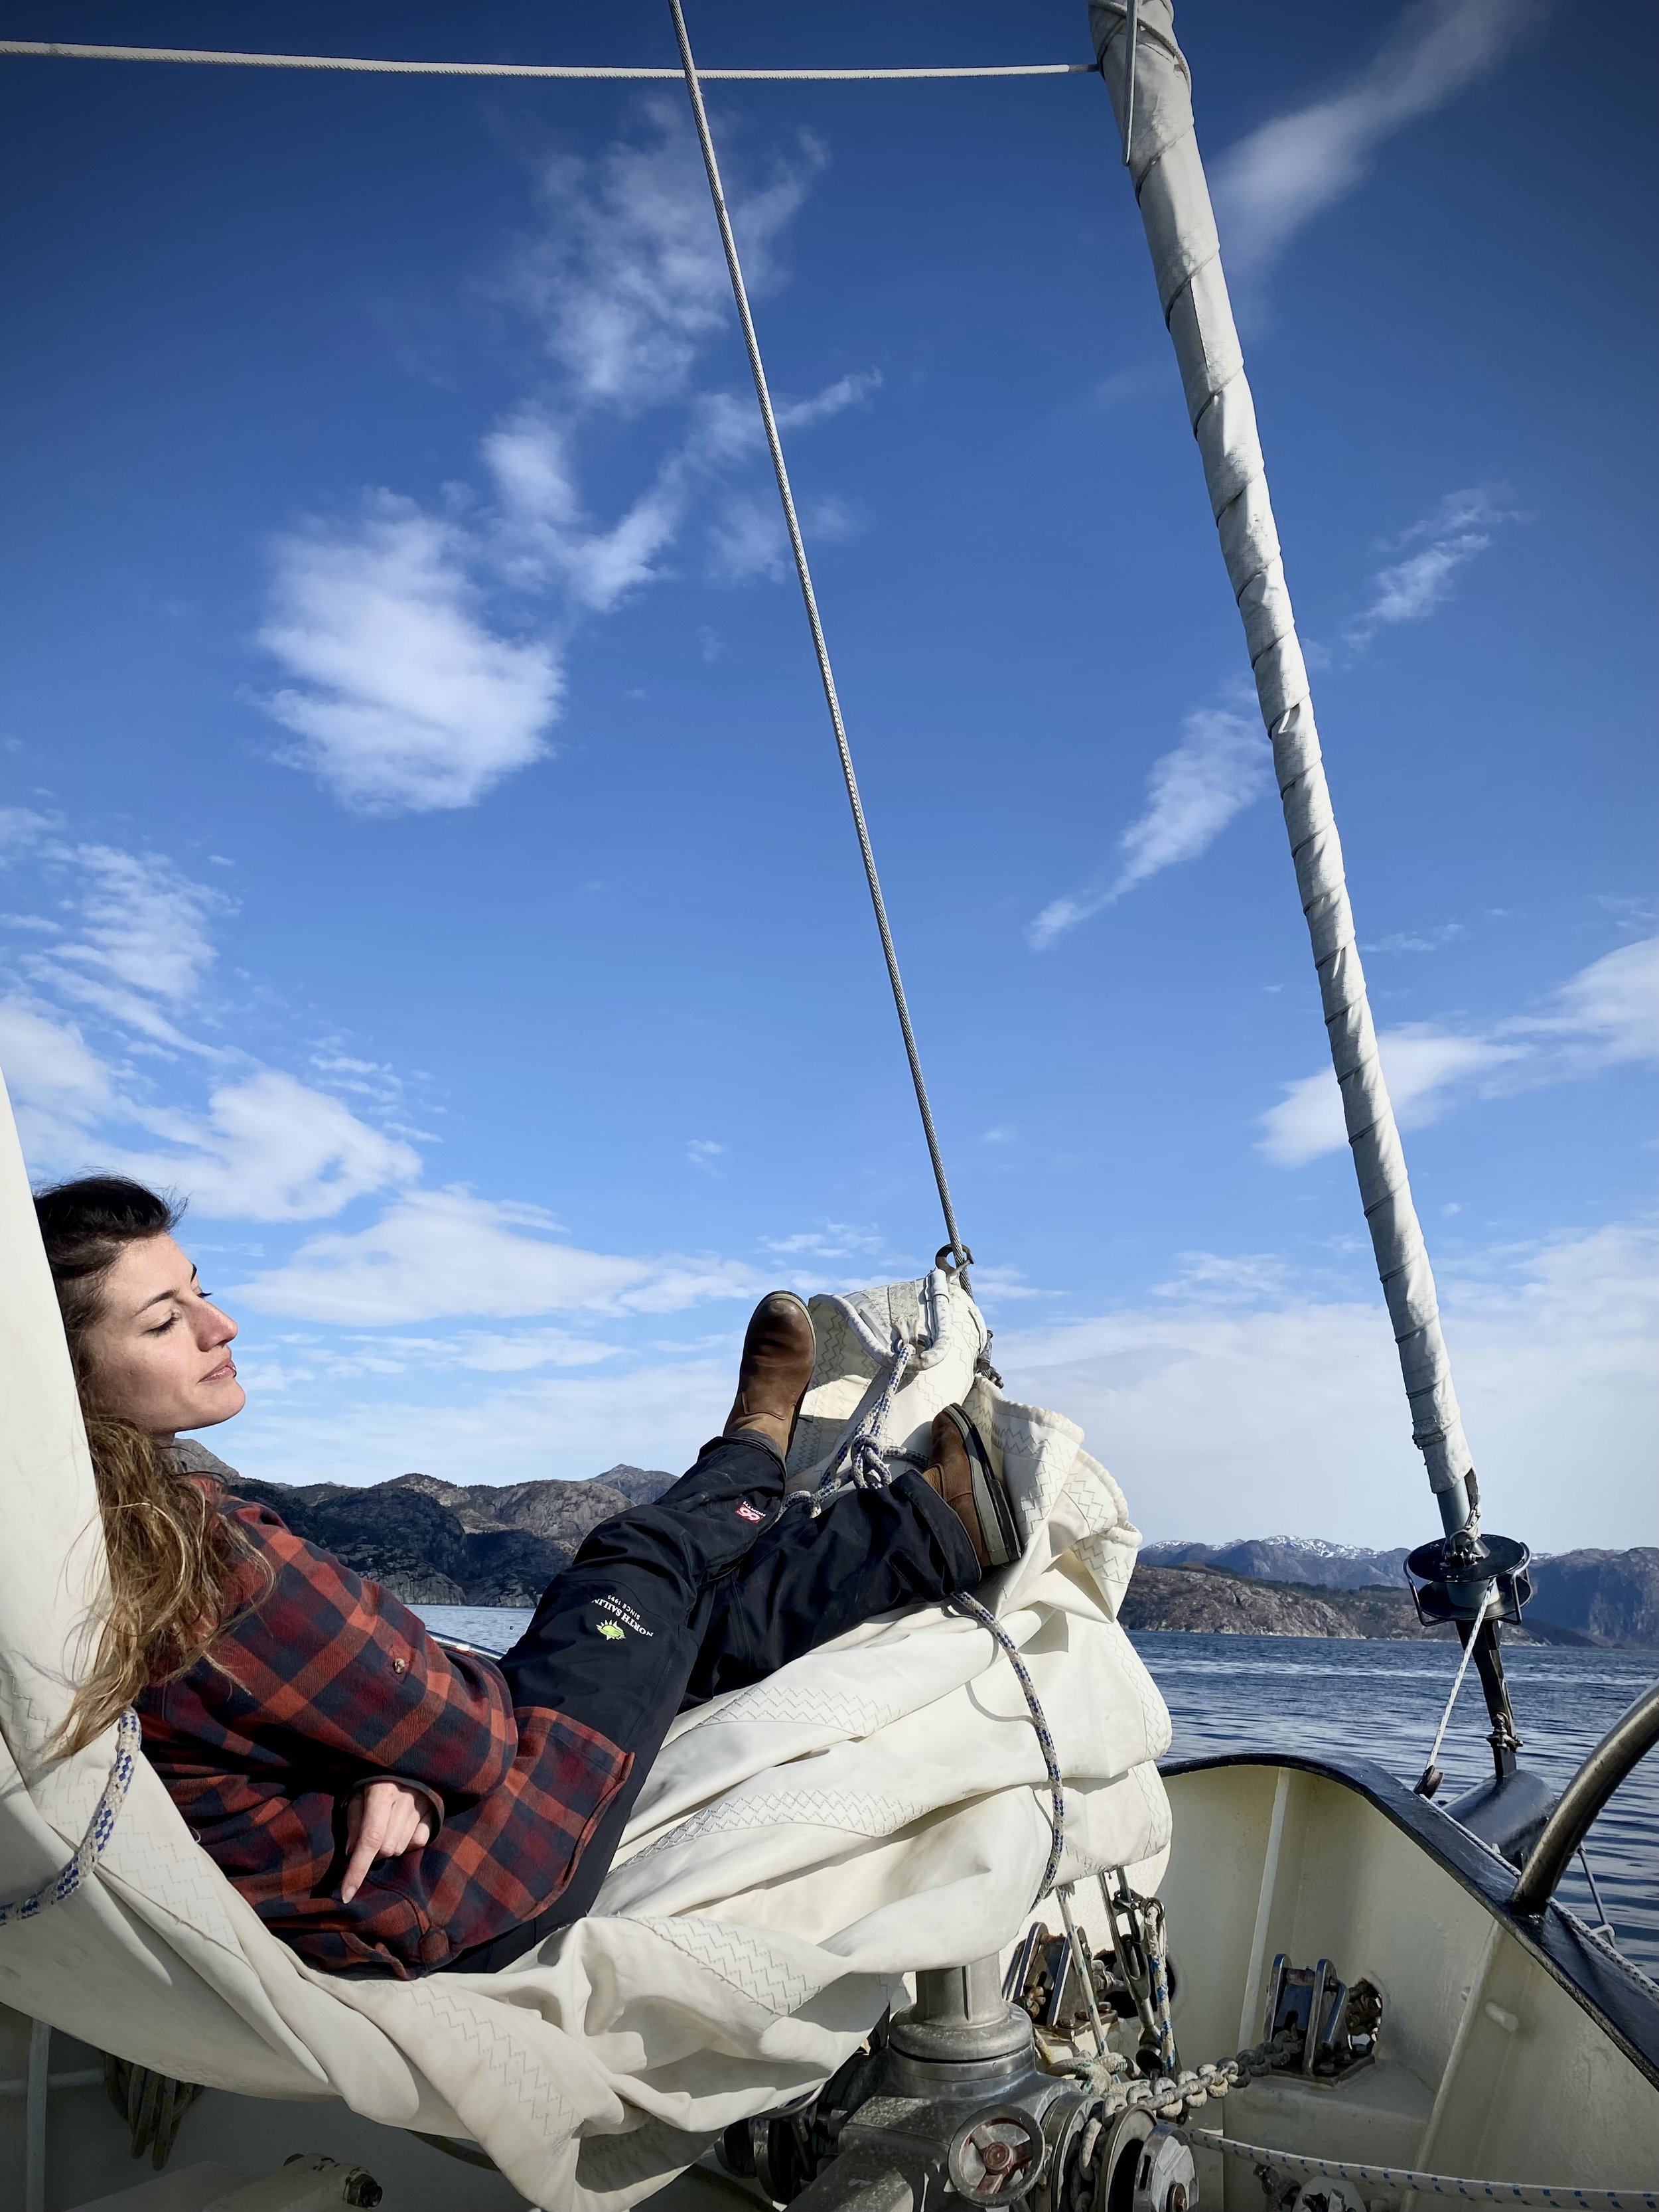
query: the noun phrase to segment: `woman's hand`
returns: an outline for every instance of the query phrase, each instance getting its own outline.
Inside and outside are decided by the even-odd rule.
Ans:
[[[373,1782],[355,1792],[348,1805],[348,1842],[349,1856],[340,1893],[343,1903],[353,1899],[375,1860],[398,1857],[410,1849],[425,1845],[431,1838],[433,1829],[431,1802],[425,1793],[390,1779]]]

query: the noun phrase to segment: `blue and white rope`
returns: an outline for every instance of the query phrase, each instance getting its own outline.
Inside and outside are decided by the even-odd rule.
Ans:
[[[115,1756],[108,1778],[76,1853],[55,1876],[23,1899],[0,1904],[0,1928],[32,1918],[74,1896],[97,1865],[111,1838],[134,1773],[141,1742],[141,1726],[136,1711],[129,1706],[118,1717]]]
[[[1052,1892],[1065,1849],[1065,1805],[1064,1787],[1053,1737],[1034,1683],[1014,1641],[987,1607],[972,1596],[959,1595],[947,1601],[949,1608],[969,1617],[989,1633],[1010,1661],[1024,1695],[1042,1755],[1050,1796],[1051,1844],[1048,1857],[1034,1905]]]
[[[848,1479],[853,1487],[869,1489],[889,1487],[891,1479],[885,1455],[885,1430],[894,1401],[914,1354],[908,1341],[896,1335],[891,1349],[890,1370],[881,1392],[860,1427],[836,1449],[818,1486],[820,1492],[832,1492],[845,1487]]]
[[[1490,2203],[1586,2208],[1586,2212],[1659,2212],[1659,2191],[1643,2187],[1621,2189],[1585,2188],[1572,2185],[1484,2181],[1354,2162],[1323,2160],[1278,2148],[1241,2142],[1211,2131],[1177,2128],[1171,2130],[1192,2145],[1206,2147],[1231,2156],[1328,2178],[1363,2182],[1401,2191]]]

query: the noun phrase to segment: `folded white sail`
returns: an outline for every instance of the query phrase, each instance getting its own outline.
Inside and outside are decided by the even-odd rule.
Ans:
[[[1223,270],[1211,201],[1194,132],[1188,70],[1174,34],[1170,0],[1139,0],[1129,164],[1228,571],[1243,622],[1261,712],[1269,737],[1361,1197],[1395,1335],[1416,1441],[1449,1528],[1463,1524],[1471,1464],[1440,1325],[1436,1290],[1378,1053],[1304,664],[1282,562],[1249,384]],[[1127,0],[1091,0],[1091,31],[1121,131],[1128,108],[1129,28]]]

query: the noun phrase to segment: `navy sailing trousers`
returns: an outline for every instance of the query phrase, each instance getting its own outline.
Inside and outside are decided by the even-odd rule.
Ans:
[[[913,1604],[933,1602],[976,1583],[982,1573],[962,1522],[918,1475],[901,1474],[890,1488],[843,1492],[815,1516],[800,1501],[784,1504],[782,1459],[769,1441],[751,1431],[711,1441],[691,1468],[655,1504],[634,1509],[592,1529],[569,1566],[548,1586],[525,1634],[500,1662],[516,1706],[554,1708],[596,1729],[634,1756],[629,1775],[585,1847],[566,1891],[537,1919],[454,1957],[440,1971],[489,1971],[506,1965],[592,1907],[637,1796],[673,1718],[684,1706],[752,1682],[875,1614]]]

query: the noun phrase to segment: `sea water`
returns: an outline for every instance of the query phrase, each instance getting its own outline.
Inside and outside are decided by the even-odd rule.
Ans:
[[[1133,1639],[1162,1690],[1172,1714],[1174,1759],[1248,1748],[1367,1758],[1413,1784],[1422,1771],[1455,1672],[1455,1647],[1439,1641],[1398,1642],[1166,1633],[1138,1633]],[[1504,1655],[1525,1762],[1558,1790],[1620,1713],[1659,1674],[1659,1652],[1508,1644]],[[1659,1749],[1616,1792],[1590,1833],[1589,1862],[1620,1948],[1650,1972],[1659,1970]],[[1441,1750],[1443,1806],[1492,1772],[1483,1700],[1471,1668]],[[527,1609],[420,1607],[434,1630],[495,1651],[505,1650],[529,1623]],[[1593,1924],[1600,1920],[1582,1870],[1575,1862],[1559,1893],[1563,1904]]]

